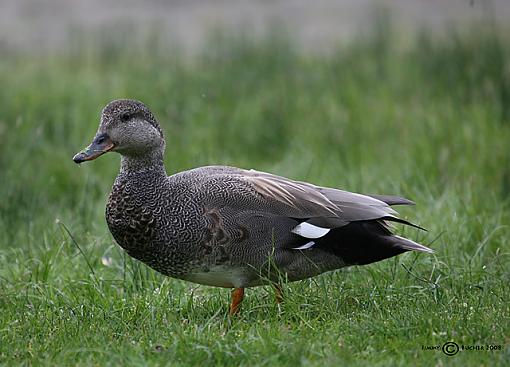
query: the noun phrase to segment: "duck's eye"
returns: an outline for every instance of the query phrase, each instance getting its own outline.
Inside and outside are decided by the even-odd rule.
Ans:
[[[120,117],[121,121],[125,122],[129,121],[130,117],[131,116],[127,113],[123,113]]]

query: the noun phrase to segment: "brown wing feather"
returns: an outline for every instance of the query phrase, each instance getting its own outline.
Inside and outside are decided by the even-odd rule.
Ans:
[[[378,198],[336,189],[318,186],[308,183],[289,179],[268,173],[223,166],[212,166],[195,169],[210,180],[215,180],[217,185],[225,185],[225,189],[229,189],[229,198],[238,205],[239,210],[254,210],[272,215],[306,219],[311,224],[327,228],[338,228],[352,222],[382,219],[390,220],[394,218],[398,221],[397,213],[385,202]],[[384,196],[392,204],[408,202],[403,199]]]
[[[257,192],[262,195],[279,201],[284,204],[291,206],[295,208],[310,210],[313,214],[312,216],[316,216],[320,215],[337,217],[342,211],[340,208],[319,191],[312,185],[297,181],[290,180],[282,177],[252,170],[243,172],[242,178],[250,183]]]

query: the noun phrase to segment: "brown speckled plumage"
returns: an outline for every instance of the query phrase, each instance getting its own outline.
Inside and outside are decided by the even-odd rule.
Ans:
[[[398,221],[410,224],[398,218],[389,205],[410,204],[409,200],[388,196],[366,196],[291,180],[267,173],[222,166],[201,167],[167,177],[163,164],[164,142],[163,133],[152,113],[141,102],[129,100],[116,100],[107,105],[103,111],[100,126],[95,139],[87,151],[77,154],[74,159],[78,163],[95,158],[110,149],[122,155],[120,172],[113,186],[106,208],[107,224],[116,241],[130,255],[166,275],[208,285],[241,288],[263,284],[277,279],[279,273],[292,281],[306,278],[348,265],[372,263],[410,250],[432,252],[426,247],[392,234],[387,221]]]

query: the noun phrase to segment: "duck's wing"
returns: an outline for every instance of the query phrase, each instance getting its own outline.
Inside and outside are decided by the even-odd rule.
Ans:
[[[291,180],[286,178],[267,173],[252,170],[243,172],[242,178],[252,185],[256,193],[268,199],[276,200],[283,204],[288,204],[295,208],[302,208],[304,218],[309,218],[309,223],[324,226],[328,228],[336,228],[354,221],[362,221],[378,219],[382,218],[400,220],[396,211],[392,209],[388,203],[373,196],[369,196],[332,188],[321,187],[305,182]],[[393,203],[410,203],[407,199],[393,197],[382,197]]]
[[[337,189],[321,187],[262,172],[251,170],[242,172],[241,178],[251,184],[256,193],[263,196],[267,200],[276,200],[282,205],[300,209],[302,216],[299,224],[292,228],[291,232],[307,239],[313,239],[295,249],[301,250],[320,246],[331,249],[345,259],[354,252],[352,245],[347,245],[347,251],[338,243],[359,243],[353,247],[359,249],[362,254],[354,254],[349,262],[354,263],[368,263],[392,256],[399,253],[412,250],[433,253],[432,249],[410,240],[399,236],[393,235],[387,221],[398,222],[424,230],[420,227],[398,217],[398,213],[389,205],[413,205],[413,201],[395,196],[371,195],[364,195]],[[363,252],[370,250],[370,256]]]
[[[343,226],[355,221],[363,221],[381,219],[400,222],[410,225],[414,225],[399,218],[397,212],[389,206],[413,203],[406,199],[393,196],[369,196],[336,189],[317,186],[312,184],[254,170],[247,170],[231,167],[215,166],[201,168],[202,174],[207,177],[207,185],[213,187],[222,186],[222,191],[228,191],[222,198],[231,205],[237,205],[239,210],[255,210],[298,219],[303,219],[310,224],[327,228],[335,228]]]
[[[207,192],[208,204],[215,208],[220,212],[227,213],[229,218],[236,217],[237,221],[230,221],[232,228],[242,223],[257,241],[263,241],[261,231],[271,233],[268,238],[279,242],[277,247],[294,251],[312,251],[319,249],[333,254],[350,264],[363,264],[381,260],[409,250],[433,252],[430,248],[393,234],[387,221],[395,221],[414,226],[415,225],[397,217],[398,213],[391,208],[389,204],[410,204],[411,202],[403,198],[384,196],[379,198],[336,189],[317,186],[309,183],[292,180],[279,176],[259,171],[225,167],[202,168],[199,176],[204,177],[200,191]]]

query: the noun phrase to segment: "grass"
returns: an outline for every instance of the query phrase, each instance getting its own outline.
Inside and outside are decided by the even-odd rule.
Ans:
[[[53,56],[4,51],[0,63],[0,363],[7,365],[232,365],[236,366],[357,365],[392,366],[417,365],[504,366],[510,361],[510,227],[510,42],[498,32],[475,30],[469,33],[453,32],[439,39],[422,34],[401,48],[392,33],[376,33],[339,47],[326,55],[305,55],[283,37],[254,40],[242,35],[216,38],[198,54],[190,58],[157,38],[133,43],[119,35],[86,39]],[[399,194],[416,200],[417,207],[401,209],[403,216],[429,229],[427,234],[404,228],[401,232],[436,249],[435,255],[408,254],[366,267],[350,268],[286,286],[286,303],[276,306],[272,289],[263,287],[248,290],[241,316],[230,320],[226,315],[230,292],[166,278],[125,256],[108,233],[103,214],[106,198],[118,169],[119,158],[112,154],[78,168],[70,159],[94,136],[101,107],[113,98],[136,98],[146,102],[161,122],[167,136],[167,171],[174,172],[206,164],[226,164],[273,172],[298,179],[359,192]],[[500,345],[501,351],[461,351],[451,358],[440,351],[422,350],[422,346],[442,345],[449,340],[461,345]]]

